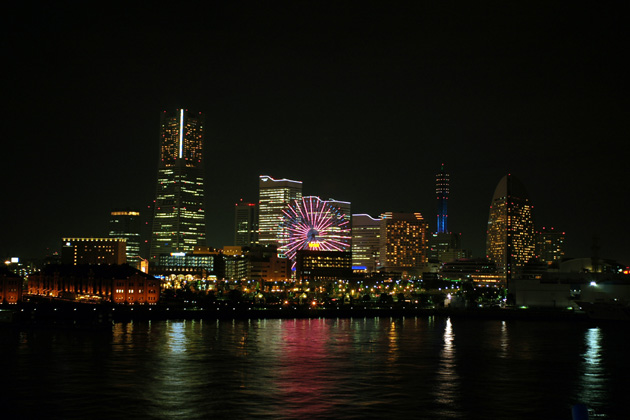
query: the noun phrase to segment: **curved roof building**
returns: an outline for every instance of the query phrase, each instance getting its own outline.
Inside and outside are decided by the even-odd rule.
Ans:
[[[512,175],[508,174],[501,179],[495,190],[490,207],[487,233],[486,252],[487,259],[496,264],[497,270],[509,287],[509,281],[535,254],[535,233],[532,213],[533,209],[526,191],[522,183]]]

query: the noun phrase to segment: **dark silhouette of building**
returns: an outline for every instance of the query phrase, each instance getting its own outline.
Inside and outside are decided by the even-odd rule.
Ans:
[[[235,206],[234,246],[246,247],[258,242],[258,205],[254,203],[245,202],[241,199]]]
[[[14,273],[4,265],[0,265],[0,304],[15,304],[22,300],[23,286],[23,278]]]

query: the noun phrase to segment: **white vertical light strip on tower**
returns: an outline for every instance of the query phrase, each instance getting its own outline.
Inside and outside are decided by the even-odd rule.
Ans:
[[[179,158],[182,158],[183,152],[183,127],[184,111],[182,108],[180,111],[180,131],[179,154]]]

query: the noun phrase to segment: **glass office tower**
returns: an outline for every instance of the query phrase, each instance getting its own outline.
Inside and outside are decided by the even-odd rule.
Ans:
[[[204,201],[203,165],[204,117],[202,113],[194,113],[184,109],[179,109],[174,112],[162,112],[160,124],[160,155],[150,254],[151,260],[154,264],[160,254],[191,251],[197,246],[206,246]]]

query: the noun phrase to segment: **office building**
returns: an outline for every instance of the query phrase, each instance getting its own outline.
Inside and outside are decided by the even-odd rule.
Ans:
[[[519,275],[524,265],[535,256],[535,235],[532,211],[533,207],[530,202],[528,195],[522,183],[512,175],[508,174],[501,179],[495,190],[490,207],[488,225],[486,247],[488,260],[496,265],[498,273],[509,288],[510,279]]]
[[[360,270],[369,273],[376,271],[379,264],[381,219],[373,217],[367,214],[354,214],[352,217],[352,265],[354,270]]]
[[[142,222],[140,218],[140,212],[133,210],[114,210],[110,212],[109,227],[109,232],[108,236],[111,238],[120,238],[126,240],[126,257],[128,263],[140,258]]]
[[[419,275],[425,267],[427,260],[427,250],[428,240],[427,236],[429,231],[428,225],[420,213],[398,213],[388,212],[381,215],[380,252],[380,266],[383,270],[399,272],[409,275]]]
[[[352,257],[351,252],[329,251],[310,250],[302,249],[297,252],[296,259],[296,277],[299,282],[318,283],[342,280],[348,280],[352,275]]]
[[[496,285],[501,283],[502,277],[497,272],[495,264],[484,258],[471,259],[469,258],[462,258],[443,264],[439,272],[439,279],[453,281],[470,281],[480,285]]]
[[[109,265],[119,265],[127,262],[126,255],[126,239],[122,238],[62,238],[61,262],[64,264],[75,265],[83,265],[87,264],[96,265],[100,264]]]
[[[180,108],[175,112],[162,112],[160,123],[160,154],[150,253],[151,263],[156,263],[160,254],[192,251],[196,246],[206,246],[203,169],[204,116],[200,113],[193,113]]]
[[[281,226],[283,219],[283,212],[289,205],[294,200],[302,198],[302,182],[285,179],[276,179],[262,174],[259,178],[259,204],[258,217],[259,243],[264,246],[269,245],[280,246],[279,237],[283,232]]]
[[[547,266],[558,265],[565,256],[564,244],[565,240],[565,232],[554,229],[554,227],[548,228],[544,227],[536,233],[536,254],[540,262],[546,264]]]
[[[433,233],[428,236],[428,250],[427,256],[429,261],[442,263],[451,261],[449,258],[453,255],[465,254],[467,251],[461,249],[461,234],[449,232],[443,232],[441,233]]]
[[[201,279],[216,278],[220,279],[224,277],[224,260],[223,256],[220,252],[204,247],[197,247],[196,249],[188,252],[175,252],[168,254],[160,254],[156,262],[150,269],[151,274],[164,277],[173,276],[178,276],[189,279]]]
[[[245,202],[241,199],[235,206],[234,240],[234,245],[237,246],[246,247],[258,243],[258,205],[255,203],[251,203]]]

